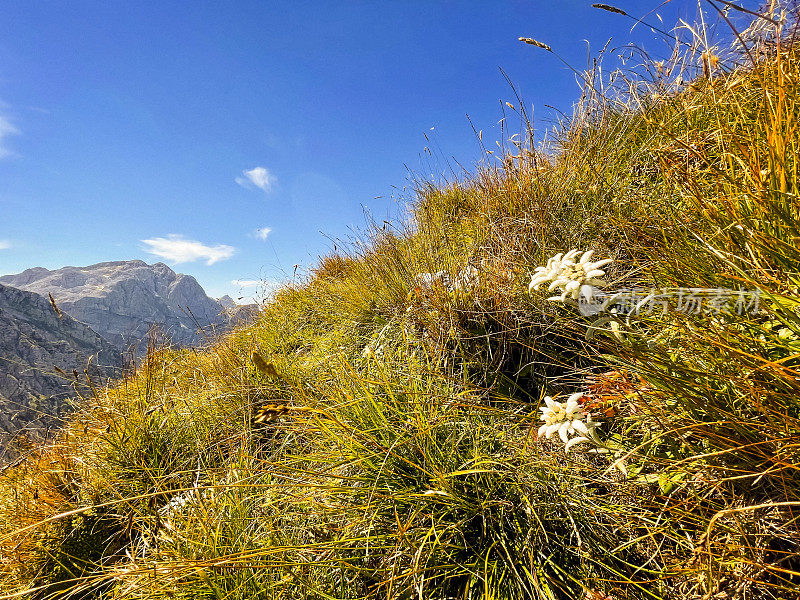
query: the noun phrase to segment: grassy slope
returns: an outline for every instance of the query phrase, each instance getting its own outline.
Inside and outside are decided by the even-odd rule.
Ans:
[[[717,73],[677,94],[660,94],[657,80],[622,104],[586,91],[576,118],[558,132],[558,151],[549,158],[512,141],[501,167],[483,167],[468,181],[440,187],[422,185],[406,224],[375,232],[349,254],[325,257],[306,283],[283,290],[255,322],[202,351],[154,350],[136,374],[92,398],[67,426],[58,445],[3,473],[0,482],[0,588],[7,594],[38,588],[38,596],[80,594],[130,598],[792,598],[800,585],[797,514],[800,509],[800,345],[797,150],[799,60],[784,51],[752,67]],[[615,285],[722,287],[762,290],[761,311],[750,316],[681,314],[618,316],[619,335],[568,308],[526,291],[530,274],[553,254],[575,247],[616,259],[608,275]],[[609,453],[564,452],[560,441],[536,439],[541,396],[585,391]],[[454,279],[470,266],[479,274],[473,287],[420,286],[417,274],[445,271]]]

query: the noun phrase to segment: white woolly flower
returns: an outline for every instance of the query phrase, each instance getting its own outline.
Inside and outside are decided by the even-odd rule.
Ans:
[[[451,279],[449,274],[445,271],[439,271],[434,273],[420,273],[415,276],[415,284],[420,288],[424,290],[431,290],[438,286],[440,286],[445,289],[449,289],[451,286]]]
[[[190,502],[192,498],[192,490],[172,497],[169,502],[159,509],[160,513],[168,517],[173,515],[173,514],[182,512]]]
[[[565,452],[576,444],[585,441],[594,441],[600,443],[595,428],[600,425],[593,420],[590,414],[584,412],[579,400],[585,395],[581,393],[574,393],[564,402],[555,401],[549,395],[544,398],[545,405],[540,408],[541,412],[540,420],[545,421],[538,431],[538,437],[544,436],[549,439],[556,431],[565,445]],[[570,439],[575,433],[579,436]]]
[[[598,261],[590,261],[594,251],[590,250],[585,252],[578,258],[579,250],[574,249],[564,254],[560,253],[550,258],[545,266],[537,267],[529,285],[529,293],[538,290],[539,286],[550,281],[549,290],[560,289],[563,294],[548,299],[552,300],[564,301],[569,297],[576,301],[582,294],[589,302],[594,298],[594,287],[605,287],[605,282],[601,279],[606,273],[601,267],[613,262],[612,258]]]
[[[362,351],[361,356],[366,359],[375,358],[383,356],[384,352],[384,345],[375,345],[371,343],[365,346]]]
[[[452,285],[452,290],[467,291],[472,290],[478,286],[480,282],[480,273],[478,269],[472,265],[468,265],[460,270],[454,279]]]

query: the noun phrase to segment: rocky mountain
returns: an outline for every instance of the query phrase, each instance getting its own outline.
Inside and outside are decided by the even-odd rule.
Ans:
[[[118,375],[122,366],[122,356],[118,349],[106,341],[89,327],[63,312],[57,313],[48,299],[37,294],[0,284],[0,449],[4,448],[9,438],[21,429],[29,430],[34,438],[53,426],[70,405],[68,398],[78,393],[85,394],[90,392],[87,383],[87,375],[94,384],[101,384],[109,377]],[[0,462],[4,457],[4,451],[0,450]]]
[[[36,267],[17,274],[0,277],[1,283],[45,296],[51,294],[60,309],[87,325],[124,352],[134,347],[143,348],[149,331],[153,325],[157,326],[172,343],[183,346],[202,344],[210,333],[203,329],[216,325],[223,325],[227,322],[220,303],[208,297],[203,289],[193,277],[175,272],[163,263],[148,264],[139,260],[100,263],[85,267],[66,267],[55,270]]]
[[[258,316],[261,310],[259,305],[255,303],[243,304],[236,303],[229,295],[216,299],[223,308],[223,317],[229,327],[235,327],[244,325],[244,324],[253,322]]]
[[[218,303],[225,309],[234,309],[239,305],[227,294],[217,299]]]

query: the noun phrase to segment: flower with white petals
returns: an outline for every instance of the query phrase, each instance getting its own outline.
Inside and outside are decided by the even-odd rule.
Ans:
[[[593,250],[586,251],[578,258],[579,250],[574,249],[564,254],[560,253],[550,258],[545,266],[537,267],[529,285],[529,293],[538,290],[539,286],[550,281],[549,290],[560,289],[562,295],[549,298],[551,300],[566,301],[569,296],[576,301],[582,294],[589,302],[594,298],[594,287],[604,287],[605,283],[601,278],[605,275],[605,271],[600,268],[613,262],[612,258],[598,261],[591,261]]]
[[[470,291],[475,289],[480,283],[480,271],[472,265],[468,265],[460,270],[453,280],[452,289],[456,291]]]
[[[565,451],[569,451],[572,446],[583,441],[593,441],[601,443],[595,430],[599,423],[593,421],[592,416],[584,411],[579,401],[584,396],[583,392],[570,395],[566,402],[555,401],[549,395],[544,398],[545,405],[540,408],[541,412],[540,420],[545,421],[538,431],[538,437],[544,436],[549,439],[556,431],[565,445]],[[579,435],[570,439],[575,434]]]

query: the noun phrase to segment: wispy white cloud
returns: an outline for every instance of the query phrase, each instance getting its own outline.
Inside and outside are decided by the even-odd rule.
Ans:
[[[242,280],[236,279],[231,281],[231,284],[240,288],[257,287],[265,283],[260,280]]]
[[[12,135],[18,134],[21,132],[5,117],[0,114],[0,159],[15,154],[7,147],[6,142],[7,138]]]
[[[2,239],[0,239],[0,250],[10,249],[11,245],[10,241]]]
[[[236,183],[243,187],[248,188],[254,186],[260,189],[266,193],[270,192],[277,180],[275,176],[265,167],[258,166],[252,169],[243,171],[243,176],[235,178]]]
[[[236,251],[234,247],[222,244],[211,246],[206,245],[198,241],[187,239],[178,234],[169,234],[166,238],[160,237],[142,240],[147,247],[145,251],[175,264],[205,260],[207,265],[212,265],[217,262],[231,258]]]
[[[262,227],[255,230],[254,234],[258,239],[262,240],[266,240],[272,230],[270,227]]]

